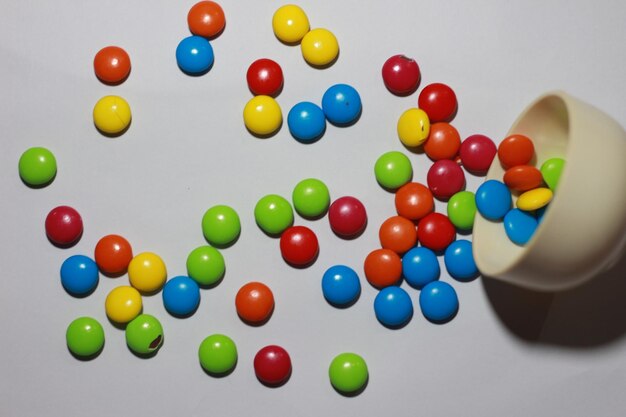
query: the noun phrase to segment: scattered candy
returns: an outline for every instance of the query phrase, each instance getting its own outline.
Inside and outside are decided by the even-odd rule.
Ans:
[[[452,196],[449,200],[447,206],[447,214],[449,219],[456,228],[465,231],[471,230],[473,227],[475,217],[477,210],[475,194],[469,191],[460,191]]]
[[[325,299],[334,306],[342,307],[350,305],[356,301],[360,295],[361,289],[360,281],[356,272],[350,267],[343,265],[336,265],[327,269],[322,278],[322,291]]]
[[[131,122],[131,112],[129,104],[122,97],[110,95],[101,98],[94,107],[93,112],[93,118],[96,128],[102,133],[113,136],[122,134],[129,126]]]
[[[401,288],[396,286],[388,286],[380,291],[375,298],[374,307],[376,318],[385,326],[395,328],[405,325],[411,318],[413,314],[413,307],[411,299],[407,292]]]
[[[78,242],[83,232],[83,223],[80,215],[74,208],[67,206],[58,206],[50,211],[47,216],[45,222],[45,229],[48,239],[57,246],[62,247],[66,247],[71,246]]]
[[[455,116],[457,109],[457,99],[453,90],[445,84],[441,83],[433,83],[423,88],[418,99],[418,107],[426,112],[431,123],[442,122],[449,122]]]
[[[400,140],[406,147],[416,147],[424,143],[428,139],[430,131],[430,122],[427,114],[422,109],[416,108],[412,108],[405,111],[400,117],[397,124],[397,132]]]
[[[232,245],[240,235],[241,229],[240,219],[236,211],[230,207],[225,205],[217,205],[208,209],[203,216],[202,221],[202,228],[204,237],[211,245],[222,247]]]
[[[414,221],[418,220],[430,213],[434,210],[434,200],[431,191],[421,183],[412,182],[404,185],[397,190],[395,196],[395,205],[397,213],[401,216]]]
[[[472,250],[472,242],[465,240],[457,240],[449,245],[444,254],[444,262],[447,270],[451,277],[458,281],[467,282],[477,277],[479,272],[474,260]]]
[[[250,65],[247,71],[246,77],[249,89],[255,95],[265,95],[274,97],[279,94],[282,89],[284,80],[282,69],[278,63],[270,59],[264,58],[255,61]]]
[[[314,262],[319,252],[319,246],[317,238],[314,232],[310,229],[304,226],[292,226],[284,231],[280,239],[280,248],[282,256],[286,262],[293,266],[300,267],[306,267]]]
[[[127,346],[134,352],[139,355],[150,355],[157,351],[163,342],[163,332],[162,325],[156,317],[148,314],[141,314],[129,322],[125,330],[125,335]]]
[[[81,317],[72,321],[69,325],[66,331],[66,340],[67,346],[71,353],[82,358],[89,358],[95,356],[102,350],[105,341],[105,337],[103,329],[101,325],[96,319],[89,317]]]
[[[96,245],[94,253],[95,262],[103,273],[110,276],[116,276],[125,273],[133,257],[133,253],[130,243],[122,236],[111,234],[101,238]]]
[[[497,154],[501,164],[506,169],[521,165],[526,165],[530,163],[534,155],[534,146],[532,141],[526,136],[519,134],[514,134],[504,139],[499,145],[497,150]]]
[[[269,345],[259,350],[255,356],[254,361],[254,368],[256,376],[263,384],[274,387],[280,386],[287,382],[292,372],[292,366],[290,357],[287,351],[282,347],[274,345]]]
[[[497,152],[496,146],[492,140],[486,136],[482,135],[473,135],[466,138],[462,143],[459,152],[463,166],[469,171],[477,175],[484,175],[488,170]]]
[[[294,207],[298,214],[306,218],[316,218],[324,215],[328,210],[330,203],[330,195],[327,186],[320,180],[313,178],[309,178],[301,181],[297,184],[292,193],[292,199]]]
[[[438,279],[440,275],[440,267],[436,255],[432,250],[425,247],[415,247],[406,253],[402,259],[402,274],[409,285],[415,288],[420,289],[429,283]]]
[[[167,274],[166,267],[162,259],[156,254],[149,252],[145,252],[137,255],[130,261],[128,268],[128,276],[131,285],[142,293],[152,293],[161,289],[166,282]]]
[[[455,127],[448,123],[441,122],[431,124],[428,138],[424,144],[423,148],[428,157],[434,161],[445,159],[453,160],[458,154],[461,144],[460,134]]]
[[[105,309],[107,317],[113,322],[121,324],[128,323],[140,314],[142,309],[142,299],[140,294],[135,288],[128,286],[119,286],[110,291],[105,300]]]
[[[214,54],[213,49],[209,41],[204,37],[192,35],[181,40],[176,49],[176,57],[177,63],[180,69],[187,74],[192,75],[201,75],[210,70],[214,62]]]
[[[523,246],[532,238],[538,226],[538,220],[531,214],[518,209],[512,209],[504,216],[504,225],[505,231],[509,239],[515,244]]]
[[[436,251],[444,250],[448,245],[454,241],[456,237],[456,231],[453,224],[450,221],[447,216],[439,213],[430,213],[421,219],[418,224],[417,232],[419,241],[423,246]]]
[[[254,216],[257,224],[263,231],[269,235],[277,236],[293,224],[294,217],[292,208],[289,202],[279,195],[271,194],[263,197],[257,202],[254,211]]]
[[[163,288],[162,296],[165,309],[172,315],[180,317],[186,317],[192,315],[198,307],[200,302],[200,294],[199,287],[196,281],[186,276],[177,276],[167,281]]]
[[[404,96],[412,94],[418,87],[421,77],[419,66],[415,60],[404,55],[394,55],[386,60],[382,68],[382,75],[383,81],[387,89],[395,95]]]
[[[254,96],[245,106],[243,113],[244,123],[247,129],[254,135],[263,137],[272,135],[279,129],[282,123],[282,114],[280,106],[272,97],[264,95]]]
[[[330,226],[333,232],[340,237],[347,239],[351,239],[359,236],[364,230],[367,224],[367,214],[364,205],[356,198],[349,196],[345,196],[339,198],[332,203],[329,209],[328,215]]]
[[[223,376],[231,372],[236,365],[238,356],[236,346],[232,339],[227,336],[220,334],[214,334],[205,338],[201,343],[199,347],[198,354],[200,363],[203,369],[211,375],[216,377]]]
[[[48,149],[41,147],[33,147],[26,150],[21,156],[18,163],[18,170],[20,177],[25,184],[32,187],[39,187],[47,185],[55,178],[57,171],[57,164],[55,156]]]
[[[98,272],[98,268],[95,262],[89,257],[82,255],[73,255],[66,259],[63,263],[60,270],[61,283],[65,290],[72,295],[77,296],[83,296],[92,292],[98,284],[99,277]]]
[[[301,41],[304,36],[309,32],[309,21],[307,15],[299,6],[293,5],[285,5],[276,10],[272,19],[272,25],[275,36],[282,42],[289,44],[293,44]]]
[[[540,170],[542,174],[543,179],[548,186],[552,191],[556,190],[563,169],[565,164],[564,160],[560,158],[550,158],[543,163]]]
[[[192,6],[188,13],[187,19],[189,28],[192,34],[207,38],[211,38],[215,37],[221,33],[225,26],[225,15],[223,10],[218,3],[211,1],[201,1]]]
[[[415,224],[410,220],[400,216],[392,216],[384,221],[379,228],[379,239],[382,247],[388,249],[392,250],[400,255],[403,254],[412,248],[417,245],[417,230]]]
[[[427,176],[427,182],[428,186],[435,198],[445,201],[455,194],[463,190],[465,186],[465,175],[462,168],[458,164],[451,160],[444,159],[444,160],[435,161],[428,171]]]
[[[511,189],[515,191],[527,191],[539,187],[543,182],[543,178],[541,172],[535,167],[527,165],[519,165],[508,169],[503,176],[503,182]]]
[[[262,283],[258,282],[249,282],[241,287],[237,293],[235,300],[235,304],[237,313],[242,320],[248,324],[255,325],[264,324],[270,317],[274,309],[275,302],[273,294],[269,287]]]
[[[406,184],[411,180],[413,173],[412,165],[408,157],[401,152],[395,151],[391,151],[385,153],[378,158],[375,164],[374,170],[376,179],[379,184],[386,189],[390,190],[394,190]]]
[[[489,220],[501,220],[511,208],[511,193],[504,183],[496,180],[488,180],[479,186],[476,192],[476,204],[478,212],[484,217]]]
[[[311,30],[305,34],[301,41],[301,48],[302,54],[306,62],[311,65],[317,67],[324,67],[333,63],[339,55],[339,45],[337,39],[333,33],[326,29],[318,28]]]
[[[402,275],[402,261],[399,255],[395,252],[389,249],[376,249],[368,254],[364,262],[364,271],[367,281],[376,288],[380,289],[397,284],[400,280]]]
[[[300,142],[305,143],[311,143],[321,138],[326,129],[326,118],[322,109],[314,103],[308,102],[300,102],[293,106],[289,112],[287,120],[290,132],[293,137]]]
[[[188,276],[198,283],[201,286],[213,286],[220,282],[225,273],[225,262],[221,253],[216,249],[210,246],[205,245],[194,249],[187,257],[186,265]]]
[[[551,201],[553,196],[553,192],[548,188],[540,187],[525,192],[519,196],[516,202],[516,206],[520,209],[526,211],[533,211],[541,208],[547,205]]]
[[[122,48],[115,46],[108,46],[103,48],[95,55],[93,64],[95,73],[99,80],[107,84],[118,84],[123,82],[128,76],[131,69],[131,62],[128,53]]]
[[[333,359],[329,367],[329,378],[332,385],[337,391],[343,394],[354,394],[359,392],[366,387],[368,379],[368,370],[367,365],[362,357],[354,353],[349,353],[345,352],[338,355]]]
[[[433,281],[422,288],[419,298],[419,302],[422,313],[427,320],[436,323],[442,323],[448,321],[454,317],[458,310],[459,306],[458,298],[455,289],[449,284],[442,281]]]
[[[335,125],[342,126],[346,126],[356,122],[360,115],[362,110],[361,97],[354,87],[346,84],[335,84],[327,89],[322,98],[322,108],[325,115],[329,122]]]

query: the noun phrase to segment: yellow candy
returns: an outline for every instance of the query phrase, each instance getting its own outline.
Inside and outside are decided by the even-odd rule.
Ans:
[[[519,196],[517,200],[516,205],[520,210],[529,211],[533,211],[541,208],[547,205],[551,200],[553,196],[553,192],[548,188],[537,188],[525,192]]]
[[[252,98],[246,105],[243,112],[243,116],[245,125],[253,134],[260,136],[266,136],[274,133],[280,128],[282,121],[282,114],[281,109],[277,102],[272,97],[264,95],[260,95]]]
[[[317,66],[324,66],[333,62],[339,54],[339,47],[338,42],[333,33],[325,29],[318,28],[312,30],[305,35],[301,43],[301,50],[304,58],[310,65]]]
[[[110,320],[117,323],[127,323],[129,322],[139,315],[142,309],[142,299],[140,294],[135,288],[128,286],[121,286],[113,289],[107,296],[105,302],[105,311]]]
[[[272,25],[274,33],[279,40],[285,43],[291,44],[299,42],[307,33],[310,27],[308,18],[304,11],[299,6],[293,5],[285,5],[276,10],[272,19]]]
[[[430,123],[427,113],[418,108],[412,108],[405,111],[400,117],[397,124],[397,130],[400,141],[405,145],[409,147],[415,147],[420,145],[425,142],[429,135],[430,131]]]
[[[162,259],[156,254],[150,252],[146,252],[137,255],[132,259],[128,267],[128,274],[131,285],[138,290],[145,293],[150,293],[159,290],[164,284],[166,280],[167,274],[165,265]]]
[[[114,135],[122,133],[129,125],[131,121],[131,112],[129,104],[122,97],[116,96],[104,96],[95,104],[93,111],[93,117],[94,123],[99,130],[105,134]]]

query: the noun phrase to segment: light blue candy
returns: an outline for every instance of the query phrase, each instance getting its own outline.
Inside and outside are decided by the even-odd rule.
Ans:
[[[405,325],[409,321],[413,314],[413,307],[411,299],[408,293],[400,287],[394,286],[383,288],[377,295],[374,302],[375,314],[378,320],[385,326],[395,328]]]
[[[422,313],[428,320],[437,323],[442,323],[451,320],[455,315],[458,310],[459,304],[456,292],[450,284],[442,281],[433,281],[425,286],[420,293],[419,302]]]
[[[73,255],[66,259],[63,263],[60,270],[61,282],[65,290],[72,295],[77,296],[85,296],[94,290],[98,283],[99,277],[97,264],[89,257],[82,255]]]
[[[538,220],[531,214],[530,214],[516,208],[509,211],[504,218],[504,226],[506,234],[512,242],[518,245],[525,245],[533,236],[538,226]]]
[[[183,317],[192,315],[198,307],[200,300],[200,293],[198,284],[192,279],[187,276],[177,276],[167,281],[162,292],[162,296],[165,309],[171,314],[175,316],[179,316]]]
[[[361,114],[362,106],[360,97],[357,91],[352,86],[345,84],[336,84],[327,89],[322,98],[322,109],[328,121],[336,125],[343,126],[349,125],[355,122]]]
[[[512,202],[511,194],[507,186],[502,182],[495,180],[488,180],[481,185],[476,192],[476,203],[477,209],[484,218],[491,220],[501,220],[511,208]]]
[[[435,254],[432,250],[425,247],[416,247],[406,252],[402,259],[402,265],[403,275],[408,284],[415,288],[420,289],[427,284],[439,278],[440,272],[440,268],[438,260]]]
[[[326,128],[326,119],[323,110],[315,104],[310,102],[300,102],[293,106],[288,115],[287,121],[290,132],[295,139],[303,143],[310,143],[315,141],[322,136]]]
[[[361,289],[359,277],[353,269],[343,265],[336,265],[329,268],[324,274],[322,280],[322,291],[325,298],[330,304],[340,307],[349,305],[357,299],[360,293]]]
[[[212,47],[207,39],[200,36],[190,36],[183,39],[176,48],[176,57],[177,63],[181,70],[186,73],[192,75],[199,75],[208,71],[214,63],[214,55]]]
[[[465,240],[456,240],[447,247],[444,254],[444,262],[447,270],[451,277],[462,282],[470,281],[477,277],[479,272],[473,257],[472,248],[472,242]]]

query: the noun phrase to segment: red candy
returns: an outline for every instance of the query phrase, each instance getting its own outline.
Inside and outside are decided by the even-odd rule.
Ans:
[[[421,92],[418,99],[418,107],[426,112],[431,123],[442,122],[447,122],[452,120],[456,113],[458,104],[456,96],[453,90],[445,84],[439,83],[434,83],[425,87]]]
[[[496,146],[492,140],[486,136],[478,134],[467,137],[462,143],[460,150],[460,155],[463,166],[469,171],[480,176],[486,174],[497,152]]]
[[[350,196],[347,196],[336,199],[331,205],[328,212],[329,223],[334,233],[343,238],[354,238],[361,234],[365,228],[367,223],[367,214],[364,205],[356,198]]]
[[[273,345],[269,345],[258,351],[254,359],[254,368],[256,376],[263,384],[274,387],[282,385],[287,382],[291,374],[292,368],[291,360],[289,355],[285,349],[279,346]]]
[[[285,230],[281,236],[280,241],[280,248],[282,256],[288,264],[298,267],[303,267],[313,263],[317,256],[319,251],[319,246],[317,238],[314,232],[309,228],[302,226],[292,226]]]
[[[248,68],[246,77],[249,88],[252,93],[256,95],[266,95],[274,97],[279,94],[282,88],[284,80],[282,69],[278,63],[270,59],[263,58],[255,61]]]
[[[381,245],[383,248],[392,250],[399,254],[403,254],[415,246],[417,242],[417,229],[412,221],[400,216],[393,216],[384,221],[380,227],[379,232],[379,237]]]
[[[67,206],[60,206],[51,210],[47,216],[45,222],[45,228],[48,239],[57,246],[65,247],[74,245],[80,238],[83,232],[83,223],[80,215],[74,208]]]
[[[454,226],[448,218],[447,216],[439,213],[431,213],[423,218],[418,224],[417,232],[419,241],[423,246],[435,251],[442,251],[450,245],[456,238],[456,231]]]
[[[382,68],[382,75],[384,83],[389,91],[396,95],[406,96],[414,92],[417,88],[419,84],[421,76],[419,67],[416,61],[403,55],[395,55],[386,60]]]
[[[103,82],[109,84],[117,84],[123,82],[129,75],[131,68],[131,64],[130,57],[124,49],[116,46],[109,46],[100,50],[95,56],[93,65],[97,77]]]
[[[439,160],[432,165],[427,174],[427,180],[428,186],[436,198],[445,201],[458,192],[463,190],[465,183],[465,176],[461,167],[455,162],[451,160]]]
[[[503,176],[503,181],[510,189],[521,192],[530,190],[539,187],[543,182],[543,178],[540,170],[532,166],[526,165],[519,165],[508,169]]]
[[[399,255],[395,252],[389,249],[376,249],[368,254],[364,262],[364,271],[366,278],[371,285],[377,288],[381,289],[398,283],[402,275],[402,261]]]
[[[442,122],[431,124],[429,136],[423,147],[428,157],[435,161],[443,159],[449,159],[453,160],[457,155],[461,144],[461,139],[457,129],[448,123]]]
[[[502,141],[498,147],[497,153],[500,161],[504,168],[508,168],[520,165],[528,165],[534,154],[534,146],[532,140],[523,135],[515,134],[510,136],[509,136]]]
[[[434,201],[432,193],[427,187],[420,183],[412,182],[406,184],[397,190],[395,197],[395,203],[396,209],[399,215],[410,220],[418,220],[434,210]]]

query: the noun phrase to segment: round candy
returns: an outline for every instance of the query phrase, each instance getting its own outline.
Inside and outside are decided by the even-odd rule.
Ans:
[[[364,230],[367,224],[367,214],[364,205],[356,198],[349,196],[345,196],[337,199],[330,206],[328,215],[330,226],[334,233],[343,238],[348,239],[354,238],[360,235]]]
[[[368,380],[368,369],[366,363],[362,357],[354,353],[346,353],[338,354],[332,361],[329,368],[329,378],[332,385],[337,391],[343,394],[352,394],[357,393],[365,387]]]
[[[335,306],[341,307],[350,305],[357,300],[361,291],[360,281],[356,272],[350,267],[343,265],[336,265],[327,269],[322,278],[322,291],[325,298],[329,303]]]
[[[60,270],[61,282],[65,290],[72,295],[81,296],[91,293],[96,287],[98,283],[98,268],[95,262],[89,257],[82,255],[73,255],[66,259],[63,263]]]
[[[312,143],[321,137],[325,131],[326,127],[326,118],[322,109],[314,103],[308,102],[300,102],[293,106],[288,115],[288,125],[291,135],[300,142],[305,143]]]
[[[214,54],[213,49],[209,41],[203,37],[194,35],[187,37],[180,41],[176,49],[176,58],[179,68],[184,72],[190,75],[200,75],[206,73],[212,66],[214,62]]]
[[[405,325],[411,318],[413,314],[413,307],[411,299],[407,292],[401,288],[396,286],[389,286],[380,291],[375,298],[374,307],[376,318],[385,326],[395,328]]]
[[[211,245],[223,247],[233,244],[240,234],[241,230],[240,220],[236,211],[229,206],[221,205],[217,205],[208,209],[203,216],[202,223],[202,228],[204,237]]]
[[[459,306],[458,298],[455,289],[449,284],[442,281],[433,281],[422,288],[419,298],[419,302],[422,313],[429,321],[436,323],[442,323],[450,320],[454,317],[458,310]]]
[[[401,152],[395,151],[391,151],[385,153],[378,158],[375,164],[374,170],[376,179],[379,184],[386,189],[390,190],[394,190],[406,184],[411,180],[413,173],[412,165],[408,157]]]
[[[499,145],[497,151],[498,158],[505,169],[520,165],[528,165],[534,156],[534,146],[532,141],[526,136],[519,134],[514,134],[504,139]]]
[[[140,294],[135,288],[128,286],[119,286],[110,291],[105,300],[105,310],[108,317],[111,321],[122,324],[127,323],[139,315],[142,309],[142,299]]]
[[[364,271],[367,281],[373,286],[380,289],[397,284],[401,278],[402,274],[402,261],[399,255],[395,252],[389,249],[376,249],[368,254],[364,262]]]
[[[303,36],[301,43],[301,51],[306,62],[311,65],[317,67],[324,67],[333,63],[339,54],[339,45],[337,39],[333,33],[326,29],[318,28],[310,31]]]
[[[163,332],[162,325],[156,317],[148,314],[142,314],[129,322],[125,330],[125,336],[127,345],[134,353],[141,355],[149,355],[159,349],[163,341]]]
[[[271,194],[263,197],[257,202],[254,211],[254,215],[257,225],[266,233],[270,235],[278,235],[293,224],[294,217],[292,208],[289,202],[279,195]]]
[[[518,165],[506,170],[503,177],[503,182],[511,189],[517,191],[527,191],[539,187],[543,182],[543,178],[541,172],[535,167],[528,165]]]
[[[417,88],[420,81],[421,75],[419,67],[415,60],[404,55],[394,55],[386,60],[382,68],[382,78],[387,89],[391,92],[396,95],[404,96],[412,94]]]
[[[188,276],[197,282],[200,286],[212,286],[217,284],[223,277],[225,273],[225,262],[221,253],[216,249],[210,246],[205,245],[194,249],[187,257],[186,265]]]
[[[429,188],[420,183],[412,182],[404,185],[397,190],[395,196],[395,206],[398,214],[401,216],[411,220],[418,220],[434,210],[434,198]]]
[[[274,345],[269,345],[259,350],[254,358],[254,368],[256,376],[263,384],[274,387],[280,386],[287,382],[291,374],[292,368],[291,360],[287,351],[282,347]]]
[[[533,236],[538,226],[538,219],[531,214],[518,209],[511,209],[505,216],[503,222],[506,234],[512,242],[518,245],[525,245]]]
[[[433,163],[427,174],[427,180],[428,186],[434,196],[438,199],[445,201],[463,189],[465,185],[465,176],[463,170],[458,164],[451,160],[440,160]]]
[[[293,266],[300,267],[304,267],[314,262],[319,252],[319,246],[317,238],[314,232],[310,229],[304,226],[292,226],[285,230],[281,236],[280,241],[280,248],[282,256],[286,262]]]
[[[484,217],[489,220],[501,220],[511,208],[511,194],[507,186],[502,182],[495,180],[488,180],[479,186],[476,192],[476,204],[478,212]]]
[[[281,7],[274,13],[272,20],[272,25],[275,36],[282,42],[289,44],[298,43],[309,31],[309,21],[307,16],[303,10],[298,6],[289,4]]]
[[[272,97],[264,95],[254,96],[245,106],[243,113],[244,123],[247,129],[254,135],[263,137],[272,135],[279,129],[282,123],[282,114],[280,106]]]
[[[430,213],[419,221],[417,232],[419,242],[424,246],[435,251],[440,251],[445,249],[451,243],[456,239],[456,231],[453,224],[450,221],[447,216],[439,213]]]
[[[453,160],[458,154],[461,144],[461,139],[459,133],[455,127],[448,123],[442,122],[431,124],[429,136],[424,145],[424,150],[428,157],[434,161],[445,159],[449,159]]]
[[[322,98],[322,108],[325,115],[329,122],[339,126],[346,126],[356,122],[360,115],[362,110],[361,98],[356,89],[349,85],[345,84],[335,84],[327,89]]]
[[[94,107],[93,112],[93,117],[94,123],[98,130],[103,133],[109,135],[120,135],[129,127],[132,117],[130,107],[126,100],[118,96],[109,95],[101,98]]]
[[[424,87],[419,96],[418,101],[418,107],[425,111],[428,115],[429,119],[432,123],[450,121],[456,113],[457,109],[457,99],[453,90],[445,84],[439,83],[434,83]]]
[[[118,84],[124,81],[129,75],[131,68],[131,62],[128,53],[122,48],[115,46],[107,46],[98,51],[94,58],[94,62],[93,63],[96,76],[101,81],[107,84]]]
[[[99,268],[104,274],[112,276],[120,275],[126,272],[129,265],[133,257],[133,253],[130,243],[122,236],[111,234],[101,238],[96,245],[94,253],[95,261]]]
[[[474,260],[472,250],[472,242],[462,239],[451,243],[446,250],[444,254],[444,262],[449,275],[453,278],[459,281],[466,282],[476,278],[479,272]]]
[[[402,273],[408,284],[415,288],[420,289],[429,283],[438,279],[440,275],[440,267],[435,253],[431,250],[425,247],[415,247],[406,253],[402,259]]]
[[[255,95],[265,95],[274,97],[279,94],[283,86],[284,79],[282,69],[278,63],[270,59],[264,58],[255,61],[250,65],[247,71],[246,77],[249,89]]]
[[[149,252],[145,252],[137,255],[132,259],[128,267],[128,275],[131,286],[144,293],[151,293],[160,290],[166,282],[167,274],[166,267],[162,259],[156,254]]]
[[[238,315],[243,321],[249,324],[256,325],[265,323],[270,317],[274,309],[275,302],[273,294],[269,287],[262,283],[258,282],[249,282],[241,287],[237,293],[235,300],[235,304]]]
[[[174,316],[185,317],[192,315],[198,307],[200,302],[200,293],[198,284],[192,278],[185,276],[177,276],[167,281],[163,289],[162,297],[164,306],[167,311]]]
[[[548,186],[551,190],[555,191],[558,185],[565,162],[562,158],[552,158],[545,161],[541,166],[540,172],[542,173],[543,179]]]
[[[406,147],[416,147],[424,143],[428,138],[430,131],[430,122],[426,113],[422,109],[416,108],[412,108],[405,111],[400,117],[397,124],[397,132],[400,140]]]
[[[475,194],[469,191],[460,191],[452,196],[449,200],[447,206],[447,214],[449,219],[456,228],[465,231],[471,230],[473,227],[475,216],[477,211]]]
[[[218,3],[211,1],[201,1],[192,6],[188,13],[187,19],[189,28],[192,34],[208,38],[213,38],[220,34],[223,30],[225,26],[225,15],[223,10]]]
[[[537,210],[547,205],[551,201],[553,196],[553,192],[548,188],[540,187],[525,192],[519,196],[516,202],[516,206],[520,209],[526,211],[532,211]]]
[[[324,215],[328,210],[330,203],[330,196],[328,188],[322,181],[314,178],[309,178],[299,182],[294,189],[292,195],[293,204],[296,211],[302,216],[306,218],[317,218]]]
[[[50,211],[45,220],[45,228],[48,239],[57,246],[66,247],[74,245],[80,238],[83,232],[83,223],[80,215],[74,208],[67,206],[58,206]]]
[[[70,352],[79,357],[93,357],[101,351],[104,345],[105,337],[103,329],[101,325],[96,319],[89,317],[81,317],[72,321],[69,325],[66,331],[66,342]]]
[[[23,182],[32,187],[38,187],[46,185],[52,182],[56,175],[57,171],[57,163],[55,157],[48,149],[41,147],[33,147],[26,150],[19,159],[18,168],[19,175]]]
[[[417,231],[414,223],[410,220],[400,216],[392,216],[383,222],[379,229],[379,237],[382,248],[390,249],[399,254],[403,254],[412,248],[417,245]]]
[[[198,354],[200,363],[203,369],[208,373],[214,376],[221,376],[230,373],[236,365],[238,356],[236,346],[232,339],[227,336],[220,334],[214,334],[205,338],[199,346]]]
[[[462,142],[459,153],[463,166],[469,171],[478,175],[484,175],[488,170],[497,152],[496,146],[492,140],[486,136],[482,135],[471,135]]]

